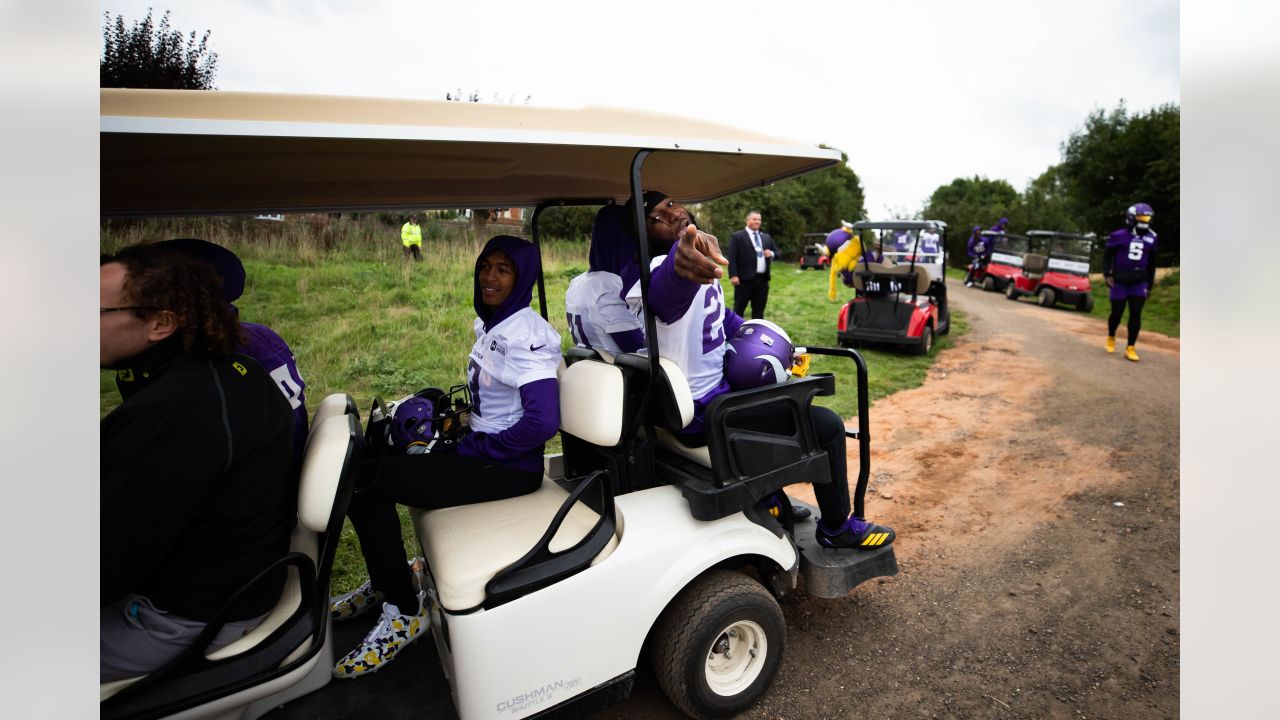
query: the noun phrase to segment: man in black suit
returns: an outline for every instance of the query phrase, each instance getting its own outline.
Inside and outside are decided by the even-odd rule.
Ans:
[[[746,217],[746,227],[731,234],[727,253],[730,279],[734,287],[734,312],[741,317],[749,301],[751,305],[751,319],[763,319],[767,301],[772,259],[777,248],[769,234],[760,232],[762,216],[758,210],[751,210]]]

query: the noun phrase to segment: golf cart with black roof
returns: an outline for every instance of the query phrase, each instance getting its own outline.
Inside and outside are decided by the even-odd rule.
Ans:
[[[827,234],[821,233],[805,233],[803,237],[805,242],[803,246],[799,260],[799,266],[801,270],[808,269],[821,270],[829,267],[830,259],[830,252],[824,241]]]
[[[559,378],[563,453],[546,456],[543,487],[527,497],[413,513],[431,611],[431,632],[456,712],[462,719],[584,716],[629,696],[642,650],[647,647],[660,685],[680,710],[696,718],[736,714],[767,690],[780,664],[787,629],[779,603],[804,578],[808,595],[836,599],[870,578],[897,574],[893,545],[870,551],[836,551],[817,546],[813,519],[797,520],[782,489],[795,482],[829,483],[825,452],[817,446],[807,410],[814,397],[836,393],[836,376],[828,373],[720,396],[706,410],[707,447],[687,448],[670,437],[692,419],[692,396],[680,368],[660,356],[653,315],[647,312],[648,352],[606,358],[589,350],[569,349]],[[473,207],[534,207],[532,241],[539,244],[538,215],[549,206],[622,202],[658,187],[680,202],[699,202],[828,167],[840,153],[680,118],[593,108],[570,110],[478,104],[227,92],[101,90],[101,207],[104,218]],[[376,398],[361,434],[357,402],[337,392],[319,405],[308,442],[299,499],[300,517],[287,588],[267,621],[235,648],[205,655],[199,643],[180,661],[145,677],[102,686],[101,717],[255,718],[325,686],[332,675],[334,641],[328,613],[329,573],[357,461],[385,441],[384,405]],[[870,466],[867,365],[853,349],[807,347],[809,353],[848,360],[856,381],[844,386],[857,394],[858,473],[852,508],[862,518]],[[406,685],[382,684],[377,675],[323,689],[324,703],[301,713],[308,717],[342,717],[342,696],[378,686],[384,700]],[[776,436],[736,425],[737,411],[762,404],[794,418],[793,433]],[[642,207],[635,212],[642,296],[649,292],[648,241]],[[542,277],[538,278],[538,309],[548,316]],[[405,694],[405,715],[423,711]],[[495,517],[502,518],[503,533],[491,532]]]
[[[935,335],[947,335],[950,330],[950,316],[947,302],[945,270],[945,243],[946,225],[943,221],[926,220],[922,221],[860,221],[853,224],[854,232],[874,231],[879,234],[881,247],[895,247],[881,253],[883,262],[873,262],[869,252],[864,252],[853,273],[855,297],[842,307],[837,318],[837,341],[842,346],[850,347],[863,343],[875,343],[905,345],[917,354],[928,354],[932,349]],[[937,245],[922,246],[924,231],[938,235]],[[886,245],[885,240],[890,233],[897,241],[896,245]]]
[[[979,286],[987,292],[998,291],[1003,292],[1022,272],[1023,257],[1029,252],[1029,241],[1027,237],[1002,231],[983,230],[981,233],[991,245],[993,249],[990,260],[984,268]]]
[[[1022,296],[1035,295],[1040,306],[1051,307],[1058,303],[1064,303],[1084,312],[1091,312],[1094,305],[1089,276],[1091,258],[1096,235],[1040,230],[1031,230],[1026,233],[1030,243],[1030,250],[1023,260],[1022,272],[1005,288],[1006,297],[1015,300]]]

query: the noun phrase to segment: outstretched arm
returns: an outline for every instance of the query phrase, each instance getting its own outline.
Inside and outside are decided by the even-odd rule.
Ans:
[[[730,262],[721,254],[717,237],[700,231],[695,226],[689,225],[670,253],[675,256],[673,268],[675,273],[686,280],[701,284],[713,282],[724,275],[724,270],[719,266],[727,266]]]

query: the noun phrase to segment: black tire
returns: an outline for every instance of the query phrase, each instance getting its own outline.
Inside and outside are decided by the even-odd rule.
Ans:
[[[926,325],[922,331],[921,340],[918,345],[911,346],[914,354],[923,356],[929,354],[933,348],[934,340],[934,332],[932,326]]]
[[[1019,296],[1019,292],[1014,282],[1010,281],[1005,287],[1005,295],[1008,300],[1017,300]]]
[[[991,292],[995,291],[996,287],[994,278],[988,275],[983,278],[981,285],[981,287],[984,291]]]
[[[949,310],[948,310],[945,317],[940,319],[940,322],[943,328],[936,334],[941,335],[949,335],[951,327]]]
[[[1078,307],[1082,312],[1091,313],[1094,307],[1095,301],[1092,294],[1086,294]]]
[[[664,692],[675,706],[690,717],[701,719],[733,716],[742,711],[768,688],[780,665],[786,638],[785,620],[777,601],[756,581],[740,573],[726,570],[713,570],[694,580],[669,605],[658,620],[651,647],[654,672]]]
[[[1042,286],[1038,292],[1038,296],[1037,300],[1039,305],[1043,307],[1053,307],[1056,302],[1056,292],[1052,287]]]

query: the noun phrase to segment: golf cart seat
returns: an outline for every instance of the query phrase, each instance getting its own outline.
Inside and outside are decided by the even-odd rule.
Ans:
[[[345,393],[333,393],[324,398],[315,411],[310,427],[309,438],[315,429],[320,426],[325,419],[337,415],[359,415],[354,401],[351,396]]]
[[[1024,276],[1030,278],[1043,276],[1047,269],[1047,257],[1044,255],[1030,253],[1024,256],[1022,270]]]
[[[683,373],[670,361],[662,359],[653,403],[646,419],[655,428],[656,446],[653,459],[655,472],[662,482],[679,485],[695,520],[714,520],[743,511],[786,485],[797,482],[825,483],[830,481],[826,452],[819,448],[807,409],[816,395],[834,395],[834,376],[827,374],[720,395],[711,402],[704,415],[706,445],[697,447],[676,435],[692,421],[694,401]],[[755,426],[749,416],[767,408],[771,416],[791,419],[782,432]],[[616,356],[615,363],[632,363],[648,369],[648,359],[643,355],[629,354]]]
[[[589,474],[571,491],[546,476],[539,490],[519,497],[434,510],[413,512],[413,520],[435,587],[439,604],[448,611],[460,613],[493,608],[581,571],[606,559],[617,546],[616,521],[613,511],[613,492],[607,471],[598,470]],[[626,423],[624,412],[626,385],[622,370],[595,357],[590,349],[577,348],[559,377],[562,432],[605,449],[619,446]],[[581,498],[591,487],[600,491],[594,508]]]
[[[916,294],[928,294],[932,282],[932,278],[923,266],[916,266],[913,271],[911,264],[890,265],[879,263],[867,263],[865,271],[862,265],[856,266],[854,274],[854,287],[861,292],[866,292],[866,283],[868,279],[885,276],[896,276],[886,279],[895,280],[903,276],[909,278],[914,271],[915,288],[904,286],[901,291]],[[906,282],[903,277],[899,282]]]
[[[354,459],[359,428],[358,417],[353,413],[327,416],[314,426],[307,444],[298,490],[298,521],[291,536],[290,553],[258,574],[227,601],[188,651],[152,674],[101,685],[101,718],[232,717],[252,720],[281,705],[324,686],[331,678],[334,659],[329,626],[329,576],[355,478]],[[224,613],[243,591],[285,567],[287,576],[278,601],[259,625],[238,640],[207,654],[201,651],[225,623]]]

